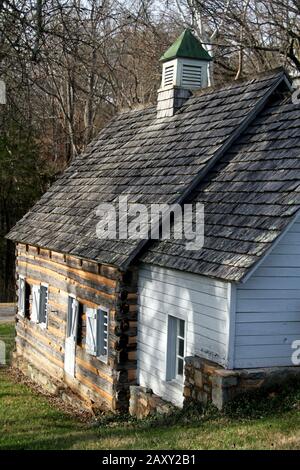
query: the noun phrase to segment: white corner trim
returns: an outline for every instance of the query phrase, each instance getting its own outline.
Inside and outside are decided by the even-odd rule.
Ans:
[[[253,276],[253,275],[259,267],[275,248],[280,242],[296,221],[300,216],[300,210],[298,210],[295,216],[292,217],[292,219],[276,239],[272,243],[270,247],[265,253],[252,267],[248,272],[239,282],[239,283],[244,284],[248,281],[249,278]]]
[[[228,325],[228,332],[227,355],[227,369],[234,369],[234,357],[235,341],[236,319],[236,284],[232,282],[228,284],[227,299],[227,303]]]

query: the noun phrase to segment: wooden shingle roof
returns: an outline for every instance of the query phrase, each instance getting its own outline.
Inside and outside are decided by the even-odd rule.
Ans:
[[[203,202],[205,209],[205,241],[203,249],[199,251],[186,251],[183,243],[179,241],[162,241],[151,246],[142,257],[143,261],[157,264],[163,266],[184,270],[233,281],[240,281],[271,247],[273,243],[296,215],[300,207],[300,106],[292,104],[290,98],[281,100],[261,113],[219,162],[194,192],[189,202]]]
[[[116,266],[125,270],[146,243],[136,240],[99,240],[96,235],[96,226],[99,220],[96,213],[97,206],[103,202],[117,202],[119,195],[127,195],[130,202],[138,202],[146,204],[184,202],[223,156],[222,165],[227,165],[223,158],[229,158],[229,150],[235,141],[238,146],[251,145],[238,138],[255,119],[259,122],[259,115],[270,98],[287,79],[283,70],[277,70],[243,82],[236,82],[219,89],[208,89],[190,98],[175,116],[156,120],[156,107],[122,114],[113,119],[109,124],[88,147],[83,155],[77,158],[49,190],[11,231],[8,236],[11,240],[34,245]],[[170,265],[174,262],[165,251],[171,247],[161,242],[160,249],[155,244],[144,259],[157,263],[157,253]],[[202,261],[194,252],[190,259],[190,267],[184,259],[178,268],[199,272]],[[225,191],[235,192],[226,183],[217,181],[210,184],[221,184]],[[207,274],[227,278],[224,273],[210,274],[208,269]],[[211,224],[217,223],[217,212],[211,219]],[[216,176],[213,172],[206,183]],[[239,152],[244,156],[247,147]],[[238,267],[240,274],[244,267]],[[218,263],[223,266],[223,260]]]

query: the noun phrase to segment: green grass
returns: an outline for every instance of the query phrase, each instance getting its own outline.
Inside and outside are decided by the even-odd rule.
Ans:
[[[2,368],[0,372],[0,449],[148,449],[300,449],[300,392],[296,389],[285,390],[264,399],[260,396],[241,400],[228,408],[226,413],[221,414],[212,408],[204,412],[199,408],[187,409],[184,413],[180,411],[168,418],[150,419],[137,422],[127,417],[105,417],[97,423],[83,422],[58,408],[49,398],[31,390],[28,386],[16,382],[8,369]],[[13,326],[0,325],[0,336],[12,336]]]

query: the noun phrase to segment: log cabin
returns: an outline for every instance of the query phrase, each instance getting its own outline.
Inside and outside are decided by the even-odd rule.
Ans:
[[[300,105],[293,102],[292,83],[285,69],[277,69],[216,87],[209,86],[208,79],[211,58],[191,32],[187,29],[162,56],[162,81],[155,106],[118,114],[71,164],[36,204],[10,232],[8,238],[16,243],[16,267],[18,286],[15,365],[44,385],[70,390],[88,404],[126,412],[129,406],[133,414],[147,414],[166,401],[180,407],[188,400],[212,401],[220,408],[240,391],[265,384],[271,376],[277,383],[299,373],[294,348],[300,338],[300,132]],[[184,239],[100,239],[97,234],[99,204],[116,202],[120,196],[126,196],[131,204],[204,204],[204,246],[200,250],[186,251]]]

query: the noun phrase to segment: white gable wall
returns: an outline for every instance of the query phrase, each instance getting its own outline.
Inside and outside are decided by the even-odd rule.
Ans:
[[[186,321],[186,345],[185,356],[191,356],[198,355],[209,359],[226,367],[228,363],[228,349],[230,322],[228,313],[230,284],[194,274],[147,265],[142,265],[139,274],[139,288],[138,349],[138,381],[140,385],[151,388],[154,393],[178,405],[182,404],[183,396],[183,385],[173,381],[166,381],[166,363],[168,314]]]
[[[166,380],[167,362],[168,316],[173,316],[186,321],[185,356],[201,356],[230,369],[282,366],[291,366],[293,350],[291,346],[294,340],[300,340],[300,221],[298,217],[267,256],[244,284],[235,284],[181,271],[143,264],[139,272],[138,297],[139,310],[138,327],[138,384],[151,388],[154,393],[180,406],[183,400],[183,383]]]
[[[271,252],[263,261],[246,283],[237,287],[236,292],[236,323],[234,355],[234,368],[246,368],[280,366],[292,366],[291,358],[293,350],[290,346],[294,340],[300,339],[300,224],[299,217],[283,236]]]

